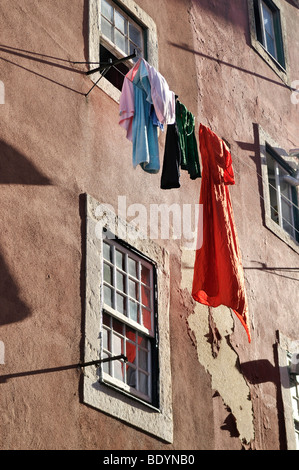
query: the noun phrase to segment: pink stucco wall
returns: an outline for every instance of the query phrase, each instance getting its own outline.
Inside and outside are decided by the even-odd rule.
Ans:
[[[242,443],[236,431],[233,417],[213,387],[210,373],[200,362],[195,341],[186,320],[195,308],[189,293],[181,284],[183,265],[179,242],[162,240],[171,257],[170,333],[174,421],[174,443],[166,444],[83,404],[80,372],[76,370],[54,372],[49,369],[79,362],[82,358],[84,295],[84,193],[90,194],[99,201],[117,206],[117,195],[126,195],[128,203],[196,203],[199,197],[200,180],[193,181],[183,172],[181,190],[160,191],[160,174],[150,176],[131,167],[131,147],[118,123],[118,104],[97,87],[86,100],[85,95],[92,85],[83,65],[72,64],[88,60],[88,1],[2,0],[0,7],[0,80],[5,84],[5,104],[0,106],[0,339],[5,345],[5,364],[0,366],[0,375],[7,379],[0,381],[0,449],[242,449]],[[197,129],[201,121],[230,143],[236,176],[236,184],[231,193],[244,267],[250,305],[253,342],[248,345],[246,336],[237,323],[231,343],[241,363],[249,364],[247,373],[239,371],[250,386],[255,437],[246,447],[278,449],[285,445],[278,390],[279,378],[273,350],[277,329],[298,340],[298,270],[283,277],[280,267],[298,268],[298,255],[264,226],[259,159],[255,131],[258,123],[287,149],[298,146],[299,105],[291,105],[289,89],[250,46],[247,1],[175,0],[160,2],[137,0],[138,4],[156,21],[159,43],[159,69],[180,99],[195,114]],[[289,0],[285,8],[288,26],[288,57],[291,80],[299,79],[299,39],[292,33],[298,29],[299,11]],[[161,134],[159,141],[162,156],[165,136]],[[277,271],[256,269],[266,266]]]

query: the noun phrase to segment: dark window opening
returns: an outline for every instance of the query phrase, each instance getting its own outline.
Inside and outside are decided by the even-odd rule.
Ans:
[[[124,63],[120,63],[115,66],[109,68],[109,70],[105,74],[105,78],[110,82],[118,89],[121,91],[123,83],[124,77],[129,71],[129,67]],[[100,63],[107,63],[111,58],[113,62],[117,57],[115,56],[103,46],[101,44],[100,49]]]

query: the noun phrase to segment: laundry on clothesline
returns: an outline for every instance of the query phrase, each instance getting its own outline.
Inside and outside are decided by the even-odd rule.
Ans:
[[[120,118],[119,123],[127,132],[127,138],[133,143],[133,167],[141,166],[146,172],[157,173],[160,169],[158,134],[159,127],[163,130],[167,125],[160,189],[180,188],[181,169],[187,171],[192,180],[202,177],[199,202],[203,207],[203,216],[202,233],[198,233],[198,237],[202,237],[202,245],[196,249],[193,277],[192,297],[198,302],[211,307],[226,306],[234,312],[245,328],[249,343],[251,340],[246,290],[240,251],[229,190],[229,186],[235,183],[231,154],[226,142],[201,123],[199,129],[199,151],[197,145],[194,116],[169,88],[165,79],[152,67],[144,59],[140,59],[125,77],[120,102]],[[199,159],[200,153],[202,161],[202,175]]]
[[[167,125],[167,131],[163,163],[163,168],[161,180],[161,189],[169,189],[179,187],[180,169],[187,170],[192,180],[201,176],[197,144],[195,134],[195,118],[177,98],[170,89],[165,79],[155,68],[150,65],[144,59],[140,59],[125,76],[120,99],[119,112],[119,123],[126,131],[126,137],[133,143],[133,167],[135,168],[139,165],[148,173],[158,173],[160,169],[160,162],[158,138],[158,127],[163,131]]]

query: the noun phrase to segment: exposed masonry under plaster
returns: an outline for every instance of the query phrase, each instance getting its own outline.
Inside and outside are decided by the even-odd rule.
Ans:
[[[194,313],[187,318],[187,324],[190,329],[189,334],[195,345],[199,362],[202,364],[211,377],[211,385],[212,389],[218,391],[224,403],[230,410],[235,420],[240,440],[244,443],[250,443],[254,438],[253,412],[249,386],[241,373],[235,366],[238,361],[238,355],[234,349],[225,338],[232,334],[234,329],[234,320],[229,310],[225,307],[219,307],[215,309],[210,309],[202,304],[195,304]],[[185,249],[182,253],[183,265],[185,268],[182,272],[182,289],[190,289],[192,282],[194,258],[194,253]],[[212,343],[208,338],[212,338]]]

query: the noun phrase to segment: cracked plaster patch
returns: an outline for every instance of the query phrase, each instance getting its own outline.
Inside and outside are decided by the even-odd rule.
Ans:
[[[194,313],[189,316],[187,320],[188,325],[196,342],[197,355],[199,361],[210,375],[212,389],[217,390],[226,406],[230,408],[235,419],[237,428],[240,434],[240,440],[248,443],[254,439],[253,412],[249,386],[237,367],[238,360],[238,356],[225,338],[232,334],[234,329],[234,320],[229,310],[225,307],[220,307],[212,309],[213,319],[222,338],[220,342],[216,358],[213,352],[209,339],[210,335],[209,320],[209,308],[200,304],[195,304]],[[194,253],[187,250],[182,251],[183,266],[185,267],[182,272],[182,289],[191,289],[193,275]]]

